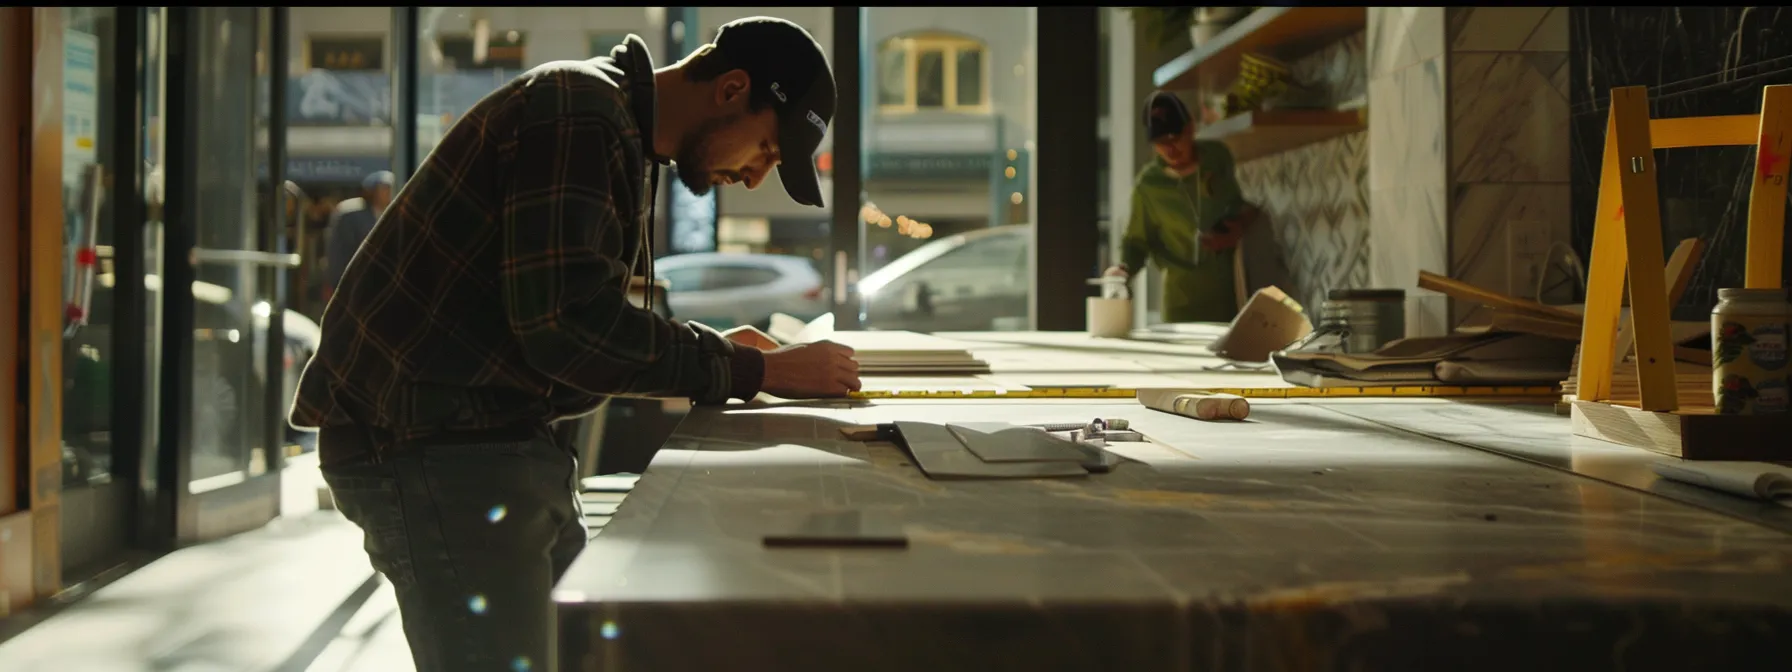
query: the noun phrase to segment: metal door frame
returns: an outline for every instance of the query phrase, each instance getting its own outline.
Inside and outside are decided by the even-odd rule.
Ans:
[[[198,168],[201,155],[197,123],[199,74],[197,43],[200,7],[167,7],[166,15],[166,98],[164,238],[163,287],[188,287],[197,277],[195,264],[216,261],[255,264],[260,285],[270,288],[265,374],[261,394],[267,471],[230,485],[194,494],[191,488],[193,437],[195,299],[191,292],[164,291],[161,393],[163,414],[158,434],[157,482],[163,485],[157,498],[157,517],[167,526],[165,535],[176,547],[197,543],[264,525],[280,514],[281,472],[284,461],[282,386],[285,314],[288,300],[283,280],[285,270],[296,265],[295,255],[276,251],[284,250],[284,202],[286,122],[285,101],[289,45],[287,8],[256,8],[258,26],[263,12],[270,11],[269,56],[268,184],[273,185],[258,224],[259,251],[205,250],[197,247]]]

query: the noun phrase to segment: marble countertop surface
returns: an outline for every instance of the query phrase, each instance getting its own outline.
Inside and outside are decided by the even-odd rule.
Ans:
[[[1792,625],[1792,537],[1767,526],[1626,487],[1353,416],[1354,407],[1259,401],[1248,423],[1206,423],[1145,410],[1129,400],[981,401],[709,407],[693,411],[598,537],[558,585],[554,595],[562,621],[562,669],[839,669],[1007,669],[1028,660],[1051,669],[1310,669],[1312,661],[1393,669],[1421,654],[1454,670],[1527,663],[1525,642],[1553,647],[1550,661],[1584,660],[1601,669],[1615,660],[1668,661],[1679,651],[1720,644],[1725,656],[1777,644]],[[1125,417],[1155,442],[1111,445],[1129,461],[1110,473],[1070,479],[1007,481],[934,481],[923,476],[894,444],[844,441],[838,427],[896,420],[1059,422]],[[814,512],[843,510],[874,513],[897,523],[910,541],[907,549],[772,549],[760,542]]]

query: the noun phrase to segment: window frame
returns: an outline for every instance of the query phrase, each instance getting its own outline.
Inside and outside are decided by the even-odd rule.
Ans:
[[[461,64],[457,62],[453,67],[453,71],[496,70],[526,70],[530,68],[529,53],[529,32],[521,29],[491,29],[490,36],[506,35],[511,32],[517,32],[518,38],[514,44],[495,45],[504,48],[515,48],[519,50],[515,68],[497,61],[489,52],[496,40],[492,38],[488,43],[488,55],[487,62],[483,64]],[[476,40],[476,31],[469,30],[463,33],[444,33],[436,35],[434,48],[446,58],[446,46],[449,41],[465,40],[470,45]]]
[[[990,114],[992,110],[990,51],[987,44],[971,37],[938,33],[914,33],[889,37],[880,44],[876,56],[880,66],[877,70],[879,80],[873,84],[879,87],[883,84],[881,66],[884,55],[889,49],[901,49],[903,54],[904,102],[899,104],[878,102],[879,114],[914,114],[924,112],[942,112],[958,114]],[[918,53],[936,50],[942,52],[943,61],[942,85],[945,104],[937,107],[922,107],[918,105]],[[980,100],[972,104],[963,104],[958,99],[958,58],[960,53],[966,51],[980,52],[981,85],[979,89]]]
[[[388,36],[387,32],[326,32],[306,34],[301,45],[301,74],[316,69],[320,69],[332,72],[383,72],[389,70]],[[351,69],[339,69],[318,68],[313,66],[313,58],[316,54],[315,42],[320,41],[357,41],[378,42],[379,46],[380,61],[377,67],[370,67]]]

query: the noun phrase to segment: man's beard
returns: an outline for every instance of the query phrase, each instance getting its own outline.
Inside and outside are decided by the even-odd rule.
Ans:
[[[714,171],[707,161],[715,135],[723,128],[734,121],[738,115],[708,119],[695,129],[685,135],[674,158],[677,176],[689,192],[698,196],[707,195],[713,187],[712,176]]]

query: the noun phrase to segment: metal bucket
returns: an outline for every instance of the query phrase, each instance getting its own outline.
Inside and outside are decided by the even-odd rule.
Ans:
[[[1343,341],[1345,352],[1359,354],[1372,352],[1391,342],[1405,337],[1405,292],[1398,289],[1368,289],[1364,290],[1331,290],[1322,306],[1321,325],[1349,333]]]

